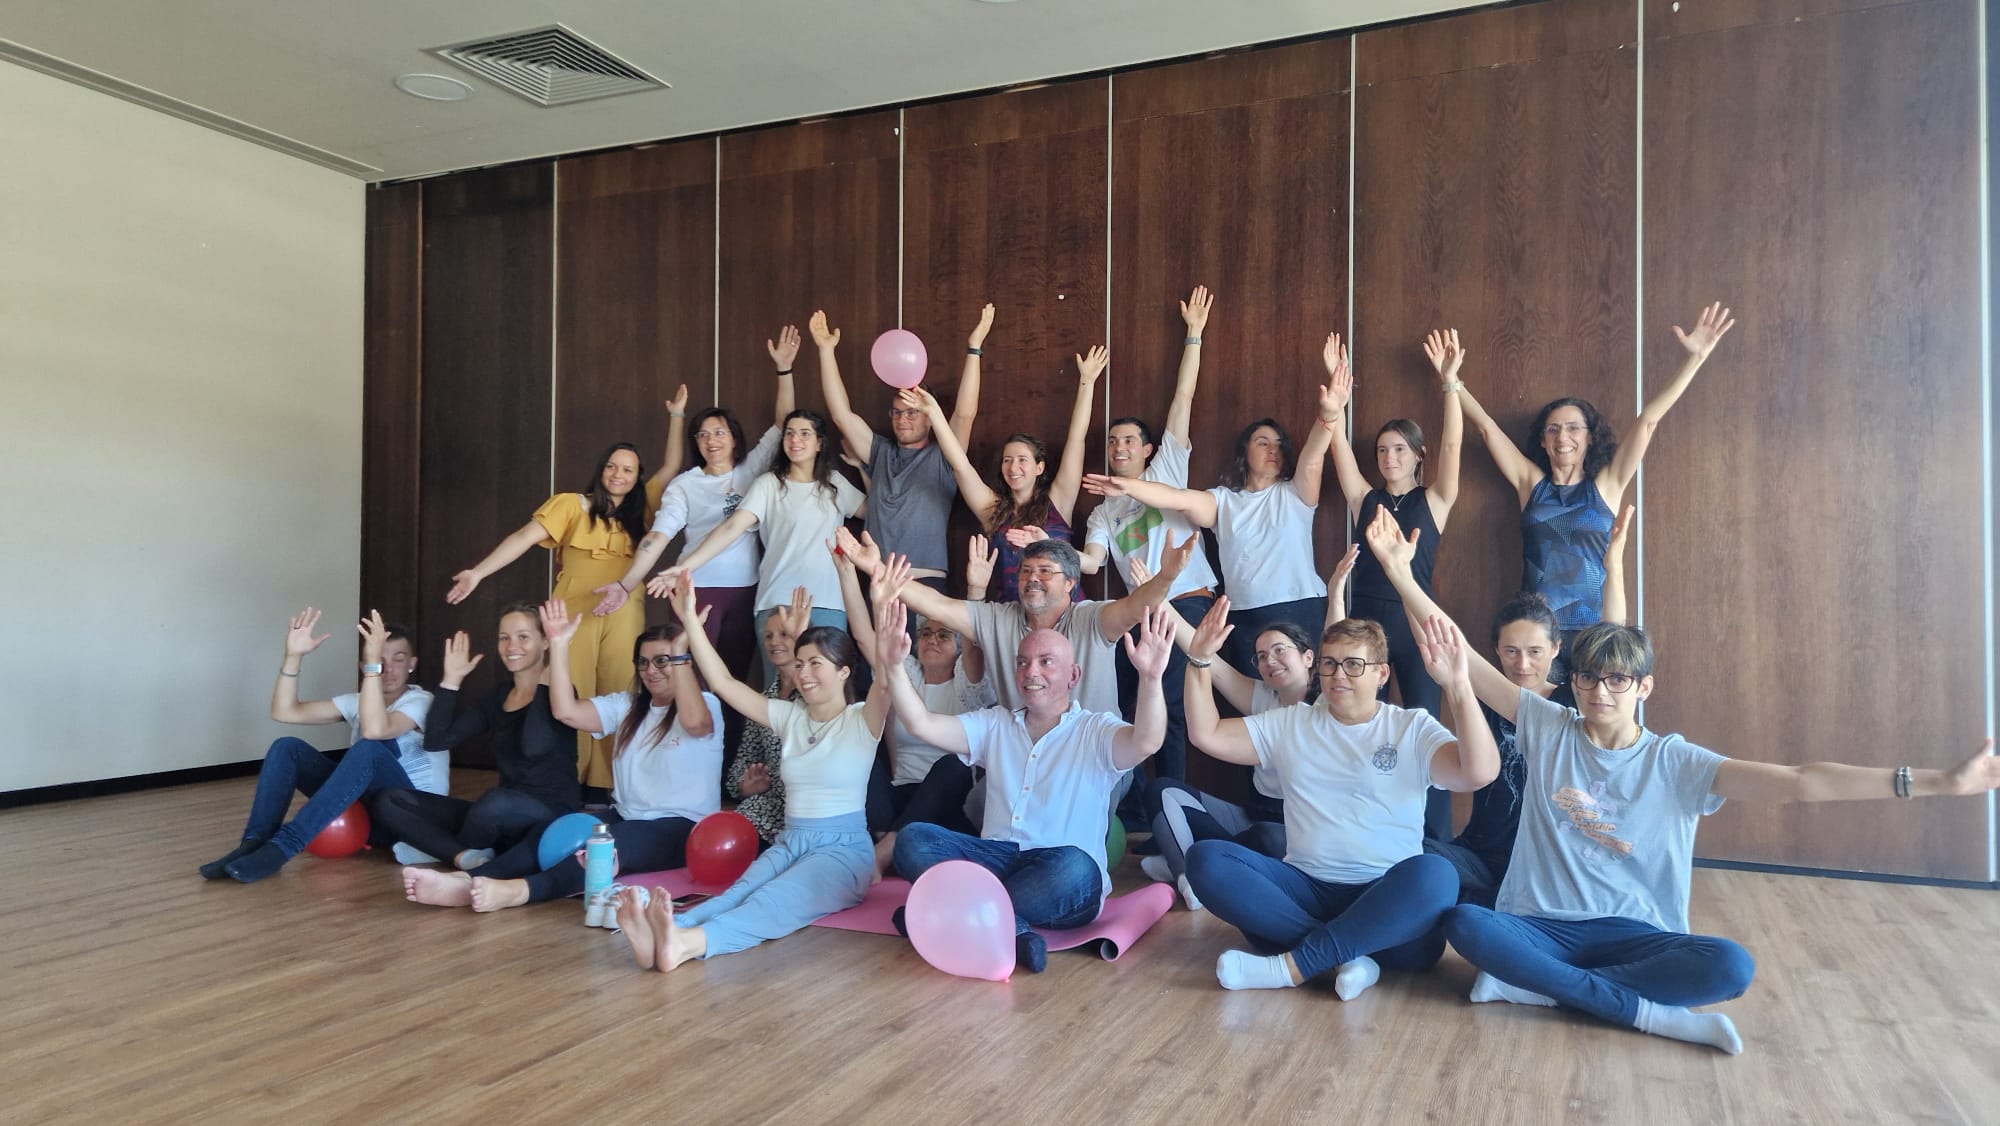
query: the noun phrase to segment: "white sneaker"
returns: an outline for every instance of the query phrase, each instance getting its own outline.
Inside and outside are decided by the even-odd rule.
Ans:
[[[1201,903],[1192,890],[1187,878],[1184,874],[1176,881],[1179,892],[1188,911],[1200,911],[1204,909]]]
[[[1143,873],[1156,882],[1162,882],[1173,883],[1175,878],[1165,857],[1158,855],[1149,855],[1141,858],[1140,865]]]
[[[397,862],[406,865],[419,865],[440,863],[437,859],[405,842],[396,842],[392,847],[392,854]]]

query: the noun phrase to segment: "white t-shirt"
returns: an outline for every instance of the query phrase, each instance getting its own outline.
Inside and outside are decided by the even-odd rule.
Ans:
[[[1073,702],[1054,727],[1037,741],[1028,734],[1025,712],[994,707],[958,716],[969,745],[969,763],[986,769],[986,800],[981,832],[985,839],[1014,842],[1027,849],[1071,845],[1085,851],[1099,865],[1102,895],[1109,894],[1110,882],[1105,851],[1112,791],[1124,772],[1113,764],[1113,739],[1119,730],[1131,726],[1114,714],[1092,712]]]
[[[926,684],[920,661],[913,653],[904,660],[905,670],[929,712],[939,715],[960,715],[995,705],[997,700],[988,682],[971,683],[966,679],[962,661],[954,665],[952,679],[940,684]],[[933,764],[948,752],[918,740],[900,721],[892,717],[888,734],[893,770],[892,785],[904,785],[922,782]]]
[[[772,699],[768,704],[772,730],[781,741],[781,772],[785,788],[785,816],[788,824],[801,819],[826,818],[865,811],[867,784],[879,739],[868,730],[862,702],[848,705],[839,716],[823,724],[810,720],[806,704]]]
[[[1313,522],[1316,509],[1301,500],[1289,482],[1281,481],[1256,493],[1221,486],[1207,490],[1218,508],[1215,530],[1226,589],[1234,608],[1249,609],[1326,596],[1324,579],[1316,572],[1313,539]]]
[[[1257,792],[1267,797],[1281,799],[1283,792],[1276,773],[1261,761],[1252,768],[1252,784]],[[1254,682],[1250,711],[1250,715],[1259,715],[1284,707],[1275,691],[1260,679]]]
[[[768,469],[781,437],[779,428],[768,428],[743,461],[724,474],[712,477],[699,467],[683,471],[667,484],[651,530],[671,538],[685,529],[687,536],[683,556],[690,552],[735,511],[754,479]],[[757,536],[745,534],[693,573],[696,587],[740,588],[757,585],[760,548]]]
[[[1449,730],[1426,712],[1380,703],[1373,719],[1353,726],[1341,723],[1320,703],[1301,703],[1244,719],[1260,763],[1274,770],[1283,792],[1288,851],[1284,861],[1319,879],[1342,884],[1362,884],[1377,879],[1398,862],[1421,853],[1430,762],[1438,749],[1455,741]]]
[[[389,714],[404,714],[413,718],[414,726],[395,740],[399,763],[415,789],[441,795],[449,794],[449,750],[429,751],[424,750],[424,726],[433,698],[428,691],[411,683],[387,710]],[[359,714],[359,693],[337,695],[331,701],[350,727],[350,745],[362,741]]]
[[[1125,582],[1127,591],[1138,589],[1129,564],[1137,558],[1156,574],[1161,570],[1161,558],[1169,540],[1177,544],[1202,533],[1182,512],[1152,508],[1128,496],[1107,497],[1088,516],[1085,544],[1102,544]],[[1139,479],[1182,489],[1187,487],[1190,447],[1168,431]],[[1205,551],[1199,544],[1188,564],[1170,587],[1169,600],[1195,590],[1218,585]]]
[[[1109,601],[1086,601],[1069,604],[1054,628],[1071,642],[1075,659],[1082,671],[1074,699],[1087,711],[1119,714],[1115,653],[1121,639],[1104,640],[1100,618]],[[1018,602],[1010,603],[965,603],[974,638],[987,655],[988,679],[1000,704],[1010,709],[1023,707],[1014,672],[1019,645],[1029,632],[1026,612]]]
[[[839,579],[826,545],[845,520],[859,512],[866,497],[842,476],[833,475],[833,496],[815,482],[796,482],[761,473],[745,494],[739,507],[756,516],[764,551],[758,574],[757,611],[790,605],[793,588],[806,586],[816,607],[838,610],[843,605]]]
[[[659,726],[670,708],[652,704],[631,742],[612,759],[614,804],[620,816],[628,820],[654,820],[674,816],[696,821],[720,809],[720,780],[724,751],[723,713],[719,699],[709,692],[701,693],[712,725],[710,734],[700,737],[688,735],[677,715],[671,728],[655,742]],[[631,693],[595,696],[590,701],[597,711],[601,729],[596,739],[613,739],[631,711]]]

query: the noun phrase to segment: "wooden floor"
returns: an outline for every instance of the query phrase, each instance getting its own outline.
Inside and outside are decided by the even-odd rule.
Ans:
[[[1049,972],[996,985],[944,977],[897,939],[813,929],[761,948],[663,975],[636,973],[620,937],[584,927],[576,901],[483,916],[404,903],[392,864],[374,854],[332,862],[303,857],[258,886],[202,882],[193,869],[232,845],[251,791],[247,779],[0,813],[0,856],[11,873],[0,919],[0,1121],[285,1122],[961,1122],[1611,1122],[2000,1122],[2000,896],[1983,892],[1702,870],[1695,873],[1695,927],[1742,940],[1760,962],[1750,995],[1726,1006],[1748,1044],[1741,1058],[1606,1027],[1566,1013],[1464,1002],[1472,971],[1452,954],[1430,975],[1392,976],[1351,1004],[1325,989],[1229,994],[1214,983],[1213,962],[1236,934],[1209,916],[1175,910],[1117,964],[1074,952],[1052,955]],[[1128,858],[1120,883],[1141,879]]]

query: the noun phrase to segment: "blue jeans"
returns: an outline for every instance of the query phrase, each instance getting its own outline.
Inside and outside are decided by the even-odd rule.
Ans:
[[[1035,927],[1065,929],[1083,926],[1096,919],[1104,900],[1104,878],[1094,858],[1073,845],[1026,849],[1017,843],[987,840],[926,823],[912,823],[899,832],[892,857],[897,874],[914,882],[927,869],[949,860],[968,860],[998,875],[1013,904],[1017,935]]]
[[[778,671],[770,666],[768,653],[762,648],[762,638],[766,624],[774,612],[774,608],[757,611],[754,617],[754,635],[757,643],[758,664],[761,679],[752,687],[760,689],[769,684]],[[847,616],[843,610],[813,606],[808,627],[829,626],[843,630],[847,629]]]
[[[1457,878],[1452,866],[1440,858],[1422,854],[1400,861],[1375,881],[1346,885],[1318,879],[1293,866],[1228,840],[1197,841],[1188,852],[1186,876],[1192,889],[1212,914],[1238,928],[1261,953],[1289,952],[1303,980],[1365,955],[1372,956],[1383,968],[1412,972],[1430,969],[1442,955],[1444,938],[1439,926],[1441,918],[1457,899]]]
[[[702,959],[737,952],[800,930],[822,916],[861,904],[874,873],[874,853],[862,811],[827,818],[791,819],[771,847],[753,861],[743,875],[723,893],[675,916],[677,925],[703,928],[706,942]]]
[[[281,737],[272,743],[262,763],[243,840],[274,843],[288,858],[295,856],[329,824],[359,799],[387,789],[412,787],[400,763],[395,742],[364,739],[348,749],[338,763],[303,740],[295,737]],[[283,822],[296,790],[310,798],[290,822]]]
[[[1727,939],[1665,931],[1639,920],[1619,917],[1567,920],[1512,915],[1469,904],[1456,907],[1446,914],[1444,929],[1453,947],[1477,968],[1510,985],[1547,996],[1562,1005],[1633,1028],[1640,999],[1671,1006],[1695,1007],[1740,997],[1754,976],[1754,959],[1743,947]]]

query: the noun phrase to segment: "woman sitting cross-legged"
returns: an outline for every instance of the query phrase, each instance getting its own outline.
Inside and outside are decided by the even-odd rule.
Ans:
[[[1427,621],[1417,635],[1427,672],[1444,688],[1455,732],[1421,710],[1399,708],[1377,699],[1388,672],[1387,638],[1375,622],[1348,618],[1325,629],[1317,651],[1320,703],[1301,703],[1241,719],[1218,720],[1212,693],[1210,659],[1189,660],[1186,700],[1190,743],[1217,759],[1271,769],[1284,798],[1288,852],[1281,862],[1230,840],[1199,840],[1187,853],[1187,881],[1213,914],[1239,928],[1260,952],[1227,951],[1217,960],[1217,978],[1228,989],[1289,987],[1333,970],[1337,996],[1348,1001],[1375,983],[1382,967],[1416,972],[1432,967],[1443,953],[1441,919],[1457,900],[1457,876],[1449,863],[1422,850],[1427,787],[1473,792],[1493,780],[1499,769],[1498,753],[1471,691],[1465,645],[1447,619]]]
[[[860,904],[874,872],[873,853],[863,814],[867,781],[889,708],[880,676],[865,702],[852,703],[853,677],[859,658],[849,634],[832,627],[810,627],[796,638],[793,660],[801,703],[772,699],[733,678],[701,628],[692,584],[682,575],[670,594],[700,671],[723,701],[748,719],[769,726],[781,739],[786,787],[786,827],[776,840],[727,891],[675,917],[667,896],[629,888],[619,899],[618,922],[641,968],[670,971],[688,960],[737,952],[797,931],[820,916]]]
[[[684,866],[686,840],[700,819],[718,810],[723,744],[721,707],[717,696],[701,691],[682,626],[678,622],[645,629],[634,645],[635,682],[630,692],[579,699],[569,676],[567,649],[579,625],[560,599],[542,605],[540,617],[550,643],[550,710],[567,725],[600,738],[612,734],[613,810],[602,817],[616,843],[618,864],[628,871],[654,871]],[[467,906],[485,912],[579,894],[585,885],[580,858],[570,855],[543,871],[538,830],[487,863],[466,873],[416,870],[415,900],[439,906]]]

